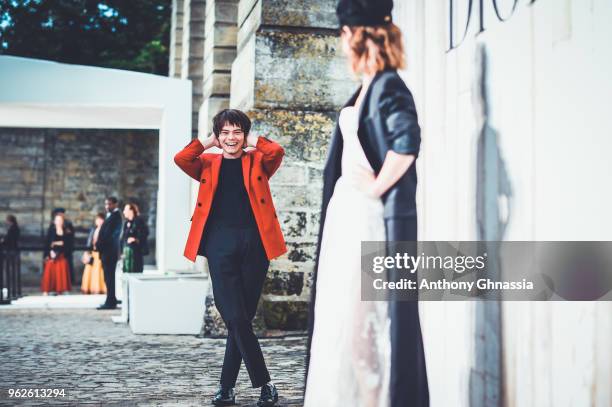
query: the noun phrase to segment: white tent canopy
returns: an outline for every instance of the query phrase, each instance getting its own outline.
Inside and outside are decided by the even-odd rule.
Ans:
[[[174,165],[173,155],[189,142],[191,131],[191,81],[129,71],[60,63],[48,61],[10,56],[0,56],[0,127],[54,128],[159,129],[159,186],[157,202],[156,243],[157,268],[164,271],[184,270],[190,268],[190,264],[182,255],[189,222],[189,179]]]

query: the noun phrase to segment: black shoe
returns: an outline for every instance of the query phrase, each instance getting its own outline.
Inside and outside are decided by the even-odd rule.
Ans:
[[[115,305],[102,304],[95,309],[100,310],[110,310],[117,309],[117,306]]]
[[[122,304],[122,300],[117,300],[117,304]]]
[[[212,401],[213,405],[218,406],[227,406],[235,404],[235,395],[234,388],[226,389],[222,387],[216,392]]]
[[[270,382],[261,387],[261,394],[256,406],[262,407],[266,407],[275,406],[278,401],[278,393],[276,388],[273,383]]]

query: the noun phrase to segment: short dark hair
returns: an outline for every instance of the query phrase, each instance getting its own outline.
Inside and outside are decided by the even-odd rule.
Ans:
[[[213,132],[217,137],[221,131],[223,127],[226,123],[236,126],[242,129],[246,136],[249,132],[251,127],[251,121],[247,115],[243,112],[239,110],[235,109],[224,109],[215,115],[213,119]]]
[[[116,204],[118,203],[118,199],[114,196],[109,196],[105,199],[111,203]]]
[[[98,212],[95,217],[98,218],[103,219],[101,220],[105,220],[105,216],[102,212]]]

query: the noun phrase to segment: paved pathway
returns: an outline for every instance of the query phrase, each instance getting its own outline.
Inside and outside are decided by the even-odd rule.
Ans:
[[[0,405],[54,405],[145,406],[208,406],[217,386],[224,349],[224,340],[180,335],[133,335],[128,326],[112,324],[110,315],[118,315],[119,311],[102,311],[74,308],[70,309],[0,306]],[[300,336],[289,336],[282,338],[269,338],[260,340],[273,379],[281,395],[280,406],[302,406],[304,337]],[[7,400],[7,388],[65,388],[69,396],[62,400]],[[237,390],[239,406],[254,406],[260,389],[252,389],[243,365],[239,376]]]

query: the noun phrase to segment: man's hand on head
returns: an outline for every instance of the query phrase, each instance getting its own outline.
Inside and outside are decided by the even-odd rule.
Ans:
[[[220,144],[218,139],[214,132],[211,132],[209,136],[204,141],[203,145],[206,149],[214,147],[216,147],[220,148]]]
[[[247,145],[252,147],[256,147],[259,136],[258,134],[252,131],[248,133],[247,140]]]

